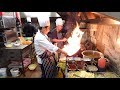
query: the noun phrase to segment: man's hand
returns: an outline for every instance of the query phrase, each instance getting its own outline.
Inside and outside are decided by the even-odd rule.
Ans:
[[[66,57],[67,56],[67,52],[66,52],[59,48],[58,51],[59,52],[63,53]]]
[[[63,42],[67,41],[67,39],[65,38],[63,38]]]
[[[81,51],[82,51],[86,50],[85,46],[81,44]]]

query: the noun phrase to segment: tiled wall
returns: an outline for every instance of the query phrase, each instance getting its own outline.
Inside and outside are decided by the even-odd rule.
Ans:
[[[103,53],[106,57],[108,57],[111,62],[112,68],[114,70],[119,74],[120,74],[120,25],[110,25],[94,24],[89,24],[88,27],[90,31],[90,33],[91,41],[96,45],[97,49]]]

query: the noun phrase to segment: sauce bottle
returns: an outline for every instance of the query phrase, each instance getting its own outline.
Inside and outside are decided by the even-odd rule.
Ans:
[[[98,67],[101,68],[105,68],[106,64],[106,59],[105,58],[102,58],[98,59]]]

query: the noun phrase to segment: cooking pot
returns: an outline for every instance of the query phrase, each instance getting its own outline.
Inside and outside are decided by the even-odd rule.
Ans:
[[[86,50],[82,52],[83,57],[84,61],[91,61],[93,59],[97,59],[97,60],[102,57],[104,57],[104,56],[101,52],[93,50]]]

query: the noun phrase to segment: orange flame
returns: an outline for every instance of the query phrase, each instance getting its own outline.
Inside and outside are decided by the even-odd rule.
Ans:
[[[65,45],[64,46],[62,50],[66,52],[67,52],[68,55],[71,56],[75,54],[80,48],[80,44],[83,33],[84,32],[80,31],[78,23],[76,21],[76,26],[71,35],[71,37],[69,37],[67,41],[69,43]]]

